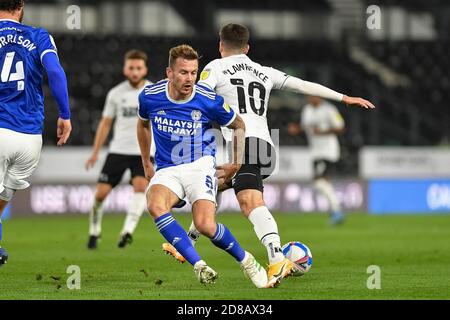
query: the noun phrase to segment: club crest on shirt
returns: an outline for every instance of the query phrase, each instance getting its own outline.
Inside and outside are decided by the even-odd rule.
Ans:
[[[201,111],[197,110],[193,110],[191,113],[191,117],[194,121],[198,121],[200,120],[202,115]]]

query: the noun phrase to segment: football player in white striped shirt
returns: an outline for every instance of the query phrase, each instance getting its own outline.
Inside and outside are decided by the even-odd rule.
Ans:
[[[311,152],[311,157],[313,161],[314,175],[314,185],[317,191],[321,193],[328,201],[331,209],[330,223],[333,225],[341,224],[344,220],[344,215],[340,204],[333,186],[329,179],[336,172],[336,165],[340,157],[340,148],[337,135],[342,134],[345,129],[345,124],[343,118],[335,106],[319,97],[309,96],[308,99],[309,103],[303,107],[301,118],[301,124],[297,123],[290,123],[288,126],[288,133],[294,136],[299,134],[303,130],[307,137]]]
[[[101,120],[98,126],[93,148],[92,154],[85,164],[87,170],[93,167],[97,161],[99,152],[109,134],[114,121],[114,133],[109,146],[109,152],[99,177],[96,189],[94,203],[89,215],[89,238],[87,246],[91,250],[97,248],[97,241],[100,237],[103,212],[103,202],[109,194],[120,182],[126,170],[130,169],[131,175],[130,183],[133,187],[134,192],[128,209],[124,225],[120,235],[118,247],[122,248],[132,242],[132,235],[142,214],[146,207],[145,191],[148,184],[144,171],[140,155],[140,151],[136,134],[138,99],[140,92],[152,82],[145,79],[147,72],[147,56],[144,52],[137,50],[130,50],[125,55],[123,71],[126,79],[108,92]]]
[[[276,150],[268,129],[266,114],[269,103],[269,97],[272,89],[281,89],[303,94],[313,95],[365,108],[374,108],[373,104],[366,100],[361,98],[347,96],[332,90],[319,84],[306,81],[288,75],[283,72],[270,67],[263,66],[251,60],[247,55],[249,48],[249,32],[246,26],[231,23],[223,27],[220,32],[219,50],[222,58],[214,60],[206,66],[200,76],[199,84],[206,86],[217,92],[241,117],[244,121],[246,126],[246,148],[244,164],[231,181],[226,181],[219,186],[219,190],[233,187],[243,213],[253,225],[256,234],[267,250],[269,261],[268,275],[270,284],[274,285],[290,274],[293,264],[285,258],[281,250],[281,242],[276,221],[264,203],[263,194],[263,180],[270,175],[275,167],[275,160]],[[191,223],[189,235],[195,242],[199,234]],[[230,132],[225,128],[221,129],[226,141],[231,141]],[[166,251],[176,256],[176,252],[170,252],[166,247]],[[228,170],[225,166],[223,170]]]

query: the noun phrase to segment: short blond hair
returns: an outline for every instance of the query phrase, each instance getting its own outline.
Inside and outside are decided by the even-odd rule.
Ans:
[[[186,44],[182,44],[182,45],[177,46],[170,49],[169,54],[169,59],[168,63],[169,67],[173,66],[177,58],[181,58],[189,60],[199,60],[199,56],[196,50],[194,50],[191,46]]]

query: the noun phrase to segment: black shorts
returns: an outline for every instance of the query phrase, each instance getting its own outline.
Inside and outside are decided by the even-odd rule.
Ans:
[[[142,163],[141,156],[133,155],[126,155],[109,153],[107,157],[99,177],[98,182],[110,184],[113,188],[119,184],[126,170],[130,168],[131,174],[131,179],[138,176],[145,177],[145,174]]]
[[[314,179],[324,178],[325,177],[329,177],[335,175],[337,171],[337,162],[333,162],[329,160],[321,159],[317,159],[313,161],[314,175]]]
[[[266,141],[255,137],[247,137],[245,151],[244,162],[234,178],[232,182],[233,187],[236,194],[242,190],[251,189],[263,192],[263,180],[270,176],[274,171],[276,164],[276,151],[272,145]]]

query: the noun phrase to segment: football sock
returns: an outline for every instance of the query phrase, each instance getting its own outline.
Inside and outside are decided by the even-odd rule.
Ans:
[[[235,258],[238,262],[242,262],[245,256],[245,252],[226,226],[222,224],[218,223],[216,231],[212,239],[210,239],[213,244],[219,248],[224,250]]]
[[[145,193],[141,192],[135,192],[132,197],[130,204],[128,208],[127,214],[123,228],[120,235],[123,235],[127,233],[132,234],[135,230],[140,218],[146,207],[146,198]]]
[[[99,236],[101,233],[101,227],[103,212],[103,203],[96,200],[94,200],[94,204],[89,214],[89,223],[90,225],[89,230],[89,234],[93,236]]]
[[[266,206],[261,206],[253,210],[248,217],[254,227],[255,232],[258,238],[261,242],[266,248],[268,253],[269,264],[273,264],[281,261],[285,259],[281,249],[281,242],[276,221]]]
[[[331,183],[325,179],[321,178],[316,180],[315,179],[314,185],[315,187],[322,195],[326,197],[329,202],[331,209],[332,212],[341,212],[341,208],[334,189]]]
[[[0,243],[2,239],[2,222],[0,218]]]
[[[173,245],[177,250],[190,264],[194,266],[197,262],[201,260],[200,256],[190,242],[189,238],[184,230],[172,216],[170,212],[161,216],[154,220],[159,231],[167,241]]]
[[[192,245],[195,246],[195,245],[199,238],[201,234],[200,233],[196,228],[194,222],[192,221],[188,232],[188,236],[190,240]]]

